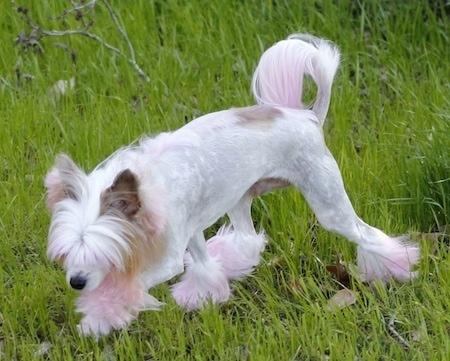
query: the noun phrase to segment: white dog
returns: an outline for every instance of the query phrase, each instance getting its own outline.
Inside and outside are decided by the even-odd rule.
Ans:
[[[99,336],[126,326],[141,310],[158,309],[162,304],[147,293],[148,289],[186,271],[179,282],[171,288],[177,303],[189,309],[200,308],[205,301],[224,302],[230,297],[229,280],[243,278],[256,266],[267,241],[265,235],[255,231],[250,212],[252,199],[276,188],[293,185],[302,192],[323,227],[339,234],[357,244],[357,263],[362,280],[369,281],[374,279],[407,281],[417,274],[410,268],[419,261],[419,249],[402,238],[391,238],[381,231],[363,222],[356,214],[346,193],[338,166],[325,144],[322,127],[329,107],[332,83],[339,63],[339,51],[331,42],[305,35],[294,35],[277,43],[263,54],[253,78],[252,89],[258,105],[221,111],[202,116],[174,132],[143,139],[139,145],[121,148],[87,175],[67,156],[59,155],[45,182],[52,218],[49,234],[48,257],[60,263],[66,271],[68,284],[81,292],[76,309],[83,314],[80,326],[81,333]],[[309,75],[317,85],[317,97],[311,111],[302,105],[302,80]],[[232,225],[222,227],[216,236],[206,242],[202,232],[226,213]]]

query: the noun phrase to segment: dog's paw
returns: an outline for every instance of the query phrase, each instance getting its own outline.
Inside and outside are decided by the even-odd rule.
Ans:
[[[366,248],[358,247],[358,255],[357,257],[358,271],[363,282],[369,282],[375,280],[380,280],[386,282],[392,279],[403,282],[416,278],[419,272],[413,270],[414,266],[420,261],[420,250],[417,245],[408,243],[403,237],[392,238],[386,236],[379,245],[372,245]]]
[[[108,276],[97,289],[82,293],[76,302],[77,306],[77,312],[82,313],[83,317],[78,328],[80,334],[85,335],[92,335],[97,338],[107,334],[114,329],[122,329],[128,326],[133,320],[137,318],[140,312],[146,310],[158,310],[164,305],[148,293],[139,279],[129,279],[125,278]]]
[[[230,290],[227,278],[219,262],[213,259],[203,263],[198,263],[188,262],[187,269],[180,282],[172,286],[171,291],[178,305],[189,310],[198,309],[209,302],[216,303],[226,302],[230,296]]]
[[[250,274],[260,261],[260,255],[266,245],[267,241],[264,233],[256,234],[252,235],[240,234],[236,232],[230,226],[220,228],[218,234],[207,241],[208,254],[218,260],[219,260],[228,279],[239,280]]]
[[[82,318],[80,323],[77,326],[77,330],[80,336],[88,336],[86,337],[93,336],[97,341],[100,337],[105,336],[111,332],[113,328],[109,320],[104,319],[100,319],[87,315]]]

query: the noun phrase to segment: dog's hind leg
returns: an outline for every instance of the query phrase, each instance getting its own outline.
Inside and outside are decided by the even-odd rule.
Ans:
[[[226,302],[230,296],[230,290],[228,280],[220,261],[210,256],[206,248],[205,240],[202,231],[191,239],[188,246],[188,251],[185,256],[186,270],[181,279],[178,283],[172,286],[171,291],[173,296],[179,305],[189,310],[198,309],[209,302],[216,303]]]
[[[296,171],[291,180],[292,184],[300,189],[322,225],[326,229],[337,233],[356,243],[358,252],[357,261],[359,273],[363,281],[370,281],[376,279],[387,281],[392,278],[402,281],[408,280],[416,276],[418,272],[414,272],[410,269],[419,261],[420,251],[417,246],[409,243],[402,237],[390,237],[378,229],[367,224],[358,217],[353,208],[345,190],[341,174],[335,161],[331,154],[327,151],[299,161],[296,168],[303,170],[300,172]]]
[[[252,272],[253,268],[260,263],[260,255],[264,248],[267,241],[264,233],[256,233],[251,216],[252,191],[248,191],[242,198],[236,206],[231,209],[228,213],[231,225],[225,225],[218,231],[217,235],[207,241],[207,247],[209,254],[220,261],[228,279],[241,279]]]

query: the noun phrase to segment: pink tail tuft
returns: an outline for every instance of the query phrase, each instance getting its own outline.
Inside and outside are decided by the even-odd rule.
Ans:
[[[252,85],[252,90],[257,103],[270,105],[304,109],[302,98],[303,82],[305,75],[311,76],[317,86],[317,96],[313,108],[319,121],[323,126],[328,110],[331,96],[331,90],[333,79],[338,67],[340,55],[337,47],[328,41],[303,34],[293,34],[287,39],[277,43],[265,51],[261,58],[253,76]]]

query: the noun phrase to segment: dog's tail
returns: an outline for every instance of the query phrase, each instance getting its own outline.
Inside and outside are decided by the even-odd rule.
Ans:
[[[253,76],[252,85],[252,91],[258,104],[266,104],[274,106],[282,106],[292,108],[305,109],[302,99],[303,82],[305,75],[310,75],[317,87],[317,96],[312,108],[322,126],[325,121],[330,102],[333,79],[339,65],[340,54],[338,48],[331,42],[305,34],[293,34],[286,39],[277,43],[267,50],[263,54]]]

